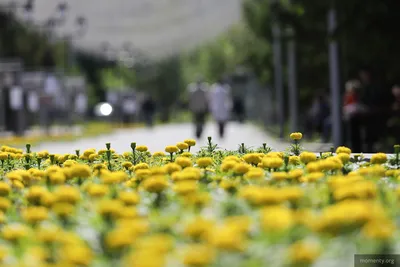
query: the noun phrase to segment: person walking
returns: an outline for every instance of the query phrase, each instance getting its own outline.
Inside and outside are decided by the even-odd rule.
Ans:
[[[219,137],[224,139],[225,133],[226,124],[230,118],[233,103],[231,94],[231,90],[230,86],[221,79],[211,87],[210,94],[210,107],[213,118],[217,122],[218,126]]]
[[[128,125],[136,120],[135,119],[135,118],[137,110],[137,102],[135,97],[127,97],[127,98],[123,100],[122,106],[123,114],[123,121],[124,125]]]
[[[207,83],[203,82],[202,78],[199,78],[196,83],[193,83],[188,86],[189,100],[189,109],[192,114],[193,118],[193,122],[195,126],[195,135],[198,139],[201,138],[203,131],[209,106],[208,107],[209,102],[208,93],[208,88]]]
[[[151,96],[147,96],[142,104],[142,110],[146,124],[148,127],[152,127],[153,125],[153,120],[156,107],[155,108],[155,103],[152,97]]]

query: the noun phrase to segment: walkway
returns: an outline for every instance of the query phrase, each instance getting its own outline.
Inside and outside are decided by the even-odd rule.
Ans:
[[[147,145],[152,152],[164,150],[165,146],[173,144],[188,138],[193,138],[193,125],[186,123],[181,124],[172,124],[156,126],[152,129],[145,128],[139,129],[117,130],[114,134],[88,139],[83,139],[72,142],[58,143],[45,143],[33,148],[34,151],[47,150],[53,153],[74,153],[75,148],[83,150],[89,148],[101,149],[105,147],[105,143],[110,142],[113,149],[120,153],[130,150],[130,143],[135,142],[139,145]],[[219,140],[216,126],[209,122],[206,126],[203,138],[199,141],[194,151],[198,150],[200,146],[206,145],[207,141],[207,136],[212,136],[214,141],[222,148],[229,149],[236,149],[242,143],[248,146],[258,147],[265,143],[269,146],[278,151],[284,151],[290,144],[280,142],[260,129],[253,125],[232,123],[228,125],[227,130],[226,139]],[[308,150],[317,152],[322,150],[327,151],[331,146],[312,143],[303,145]]]

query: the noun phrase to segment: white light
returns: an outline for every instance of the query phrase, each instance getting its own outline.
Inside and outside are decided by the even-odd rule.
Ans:
[[[107,103],[103,103],[100,107],[100,114],[103,116],[108,116],[112,113],[113,109],[111,105]]]
[[[94,111],[96,116],[103,117],[110,116],[113,111],[113,110],[112,106],[108,103],[100,103],[96,105]]]

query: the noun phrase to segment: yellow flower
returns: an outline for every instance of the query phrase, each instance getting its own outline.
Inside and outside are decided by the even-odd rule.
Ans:
[[[136,147],[136,150],[140,152],[144,152],[148,151],[148,147],[144,145],[140,145]]]
[[[204,168],[205,168],[213,164],[213,159],[210,157],[205,157],[197,159],[196,163],[199,167]]]
[[[192,166],[192,162],[190,158],[182,156],[176,158],[175,162],[183,168],[189,167]]]
[[[298,156],[289,156],[289,164],[296,165],[300,163],[300,157]]]
[[[132,167],[134,165],[130,162],[126,161],[127,162],[123,162],[122,165],[123,168],[128,169]]]
[[[183,142],[180,142],[175,145],[181,150],[183,150],[188,149],[189,145],[187,143]]]
[[[138,194],[134,192],[120,192],[119,195],[119,199],[126,205],[135,205],[139,204],[140,200],[140,198]]]
[[[44,151],[41,151],[37,153],[37,157],[41,159],[45,159],[49,157],[49,152],[46,150],[42,150]]]
[[[229,161],[224,161],[221,165],[221,169],[223,172],[227,172],[231,170],[236,166],[237,162],[233,160],[227,160]]]
[[[196,145],[196,140],[192,139],[188,139],[184,140],[184,143],[188,144],[188,146],[192,146],[191,147]]]
[[[311,173],[315,172],[319,172],[320,171],[320,167],[319,163],[315,162],[311,162],[307,164],[306,167],[307,172]]]
[[[24,219],[26,221],[30,223],[37,223],[46,220],[48,217],[48,212],[46,208],[44,207],[28,207],[22,212],[22,216]]]
[[[55,195],[57,200],[57,202],[64,202],[72,204],[74,204],[80,200],[80,192],[77,188],[69,186],[61,186],[55,191]]]
[[[11,188],[9,184],[4,182],[0,182],[0,196],[8,196],[9,192],[10,194]]]
[[[288,174],[285,172],[275,172],[271,174],[272,178],[273,179],[278,181],[285,180],[288,178]]]
[[[153,176],[146,179],[143,183],[143,188],[147,191],[153,193],[158,193],[162,191],[166,188],[168,187],[168,182],[165,176],[159,175],[155,176]]]
[[[263,166],[266,168],[270,168],[275,169],[279,168],[283,165],[284,161],[281,158],[277,157],[265,157],[262,161]]]
[[[295,169],[290,171],[289,170],[288,177],[290,179],[296,179],[300,178],[303,174],[305,172],[301,169]]]
[[[55,242],[59,240],[59,235],[62,234],[62,230],[59,227],[51,225],[50,226],[46,225],[45,227],[41,227],[38,231],[35,232],[36,236],[37,239],[42,242],[46,243],[50,243]]]
[[[97,212],[104,217],[108,217],[115,218],[121,216],[121,212],[123,211],[123,202],[120,200],[103,200],[99,203],[98,207]]]
[[[78,163],[74,160],[66,160],[63,164],[64,167],[71,167],[76,164]]]
[[[373,155],[372,156],[370,160],[371,163],[374,164],[382,164],[386,162],[387,160],[387,155],[384,153],[377,153]]]
[[[317,157],[315,153],[309,152],[302,152],[300,155],[300,160],[304,163],[306,164],[317,160]]]
[[[196,182],[197,181],[190,180],[186,180],[184,181],[180,181],[175,184],[174,189],[175,192],[180,195],[186,195],[194,192],[198,190],[198,186]]]
[[[223,250],[231,251],[236,252],[241,252],[245,250],[246,248],[246,242],[244,236],[244,234],[240,232],[237,228],[233,227],[219,227],[213,231],[213,233],[211,237],[211,244],[212,244],[217,248]]]
[[[155,152],[153,155],[153,157],[164,157],[165,155],[165,153],[161,151],[157,151],[159,152]]]
[[[101,179],[104,184],[115,184],[119,183],[128,179],[128,175],[123,171],[119,171],[115,172],[104,171],[101,175]]]
[[[243,156],[243,158],[246,162],[250,164],[254,164],[256,165],[261,162],[262,158],[261,158],[260,154],[256,153],[249,153],[251,154],[247,154]]]
[[[289,259],[291,263],[302,265],[308,265],[313,263],[319,256],[321,252],[321,251],[320,247],[316,244],[311,243],[307,243],[304,241],[298,241],[290,246],[288,249]]]
[[[15,241],[25,237],[28,235],[28,229],[26,226],[21,224],[15,223],[16,224],[11,224],[4,226],[4,228],[2,230],[2,235],[5,240],[11,241]]]
[[[342,153],[351,154],[352,152],[350,148],[343,146],[341,146],[336,149],[336,154]]]
[[[151,175],[151,171],[148,169],[140,169],[136,171],[135,172],[136,179],[137,177],[140,181],[141,180]]]
[[[193,244],[188,246],[187,251],[186,251],[184,256],[183,263],[187,266],[192,266],[199,267],[206,266],[210,264],[214,261],[215,257],[215,253],[212,247],[208,245],[200,244]]]
[[[92,154],[96,153],[96,149],[92,148],[90,149],[88,149],[84,151],[83,156],[87,158]]]
[[[252,180],[261,179],[265,177],[265,173],[263,169],[261,168],[252,168],[245,174],[245,178]]]
[[[302,138],[302,133],[298,132],[295,132],[290,134],[290,138],[293,140],[301,140]]]
[[[207,239],[213,228],[215,224],[213,221],[206,219],[202,217],[196,217],[196,218],[187,224],[184,229],[184,235],[196,240],[201,239]]]
[[[88,194],[93,197],[102,197],[109,193],[109,189],[106,185],[98,184],[93,184],[89,186],[87,190]]]
[[[48,177],[51,183],[51,184],[58,185],[63,184],[65,182],[66,178],[65,174],[62,172],[53,172],[55,173],[50,173]]]
[[[165,149],[165,152],[170,153],[176,153],[180,150],[179,149],[177,146],[173,145],[169,146],[168,145]]]
[[[4,212],[5,212],[10,208],[11,204],[10,200],[6,198],[2,197],[0,197],[0,210]]]
[[[82,245],[68,245],[63,248],[62,253],[62,259],[67,263],[73,266],[89,266],[91,263],[93,259],[93,253],[91,249],[86,246]]]
[[[190,158],[193,156],[192,153],[188,152],[183,152],[181,155],[181,157],[185,157]]]
[[[146,163],[140,163],[136,165],[135,164],[134,169],[135,171],[141,169],[149,169],[149,165]]]
[[[0,154],[0,160],[4,161],[5,160],[8,158],[8,153],[2,152]]]
[[[344,164],[348,162],[349,162],[350,158],[350,155],[346,153],[339,153],[337,156],[342,162]]]
[[[393,221],[386,219],[384,220],[373,220],[369,222],[365,225],[364,226],[362,230],[362,234],[368,238],[373,239],[379,239],[383,240],[392,238],[395,231],[396,231],[396,227]]]
[[[181,170],[182,168],[179,164],[175,163],[169,163],[165,165],[165,167],[168,173],[171,174],[175,172],[177,172]]]
[[[240,158],[238,156],[232,155],[228,155],[230,156],[225,157],[223,161],[225,162],[228,161],[232,161],[230,160],[237,162],[241,162]]]
[[[294,220],[293,215],[291,210],[285,207],[281,206],[272,206],[270,207],[264,208],[261,212],[261,224],[264,231],[270,232],[285,231],[292,227],[293,223],[294,225]]]
[[[128,246],[132,244],[133,240],[133,237],[132,232],[129,231],[129,229],[123,228],[118,228],[109,232],[106,237],[106,243],[108,248],[113,249],[120,249]]]
[[[69,203],[61,202],[60,203],[56,203],[52,205],[51,209],[54,214],[61,218],[65,218],[69,217],[73,213],[75,209],[74,206]]]

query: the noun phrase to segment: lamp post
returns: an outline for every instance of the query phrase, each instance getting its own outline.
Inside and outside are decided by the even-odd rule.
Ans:
[[[276,108],[277,116],[279,127],[279,138],[282,139],[284,138],[285,108],[284,110],[284,90],[283,86],[282,63],[282,57],[281,28],[278,19],[276,15],[272,15],[272,23],[273,45],[273,51],[274,73],[274,81],[276,93]],[[271,1],[271,6],[278,4],[277,0]]]
[[[331,37],[329,43],[329,65],[330,87],[331,105],[332,133],[332,137],[334,146],[337,147],[341,145],[342,141],[341,104],[340,82],[339,59],[339,49],[337,41],[333,37],[337,27],[336,12],[335,5],[335,1],[331,0],[331,6],[328,12],[328,33]]]

